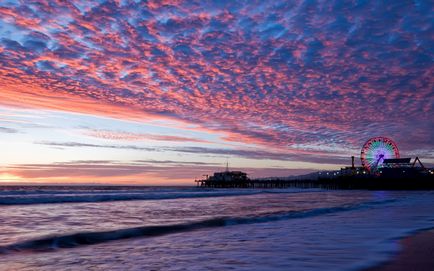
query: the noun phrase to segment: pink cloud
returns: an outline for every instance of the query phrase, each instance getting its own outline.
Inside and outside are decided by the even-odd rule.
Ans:
[[[0,8],[1,24],[15,29],[18,34],[1,37],[0,104],[54,109],[123,118],[167,118],[197,125],[202,129],[222,134],[228,142],[242,142],[297,153],[291,146],[299,144],[358,147],[368,138],[378,134],[391,136],[406,148],[430,149],[433,141],[434,68],[431,61],[433,52],[429,51],[431,15],[414,5],[397,5],[390,3],[342,6],[325,3],[315,6],[301,0],[289,5],[286,1],[264,3],[259,10],[253,2],[243,5],[234,0],[220,5],[207,2],[192,4],[187,1],[156,1],[125,5],[110,1],[90,7],[56,0],[50,4],[36,3],[29,8],[22,5]],[[168,141],[193,140],[169,136],[148,136],[148,139]],[[112,135],[112,137],[134,140],[138,135]],[[418,141],[413,141],[409,134],[416,134]]]

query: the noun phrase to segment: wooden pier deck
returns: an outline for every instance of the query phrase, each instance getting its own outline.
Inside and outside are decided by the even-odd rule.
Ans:
[[[223,181],[195,180],[198,187],[213,188],[260,188],[264,189],[273,188],[315,188],[336,190],[337,189],[379,190],[434,190],[434,175],[429,175],[415,178],[373,178],[342,177],[330,179],[304,180],[297,180],[271,179],[249,180],[241,182]]]

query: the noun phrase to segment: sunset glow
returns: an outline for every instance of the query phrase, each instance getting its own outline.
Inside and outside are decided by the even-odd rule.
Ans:
[[[22,179],[17,176],[10,174],[6,173],[2,173],[1,175],[0,173],[0,183],[5,182],[16,182],[21,181],[19,180]]]
[[[337,1],[113,1],[33,1],[29,3],[7,0],[0,4],[0,182],[162,184],[191,184],[194,179],[224,168],[228,158],[232,168],[243,169],[253,177],[285,176],[341,167],[350,164],[350,155],[360,155],[360,148],[368,138],[379,135],[394,138],[404,156],[420,156],[428,166],[434,164],[434,76],[432,36],[433,14],[428,3],[420,0],[408,6],[401,1],[377,2],[354,1],[344,4]]]

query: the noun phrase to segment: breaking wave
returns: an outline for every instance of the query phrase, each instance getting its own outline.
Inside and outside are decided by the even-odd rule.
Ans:
[[[47,252],[62,248],[70,248],[85,245],[89,245],[124,239],[143,237],[151,237],[197,230],[202,229],[248,224],[271,222],[275,221],[310,217],[349,211],[374,208],[377,206],[383,206],[390,203],[396,202],[397,199],[390,200],[376,201],[326,208],[321,208],[309,210],[274,213],[259,216],[241,217],[227,217],[215,218],[201,221],[179,224],[152,226],[147,226],[121,229],[109,231],[91,232],[82,232],[59,236],[51,236],[33,240],[25,241],[1,247],[0,248],[0,254],[6,254],[20,252]]]
[[[0,205],[18,205],[41,204],[52,204],[90,202],[124,201],[135,200],[157,200],[168,199],[191,198],[217,197],[230,196],[235,196],[252,195],[264,193],[287,193],[308,192],[321,191],[318,189],[307,190],[293,189],[284,190],[280,192],[245,189],[247,190],[227,191],[217,191],[215,190],[203,191],[198,192],[198,190],[194,191],[178,192],[165,191],[159,192],[146,191],[140,192],[118,192],[120,191],[91,193],[87,192],[80,193],[78,192],[70,193],[62,191],[44,192],[20,194],[4,193],[0,193]]]

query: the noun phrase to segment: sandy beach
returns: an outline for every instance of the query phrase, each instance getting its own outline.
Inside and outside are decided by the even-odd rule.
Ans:
[[[409,271],[413,270],[422,271],[429,271],[434,270],[434,229],[419,232],[400,241],[400,245],[402,246],[402,250],[390,261],[379,266],[365,270],[368,271]]]

